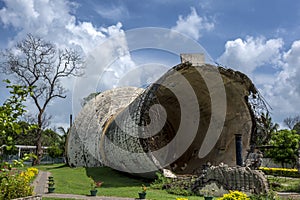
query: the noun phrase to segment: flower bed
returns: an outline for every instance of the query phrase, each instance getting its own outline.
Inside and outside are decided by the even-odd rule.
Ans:
[[[28,168],[27,170],[23,171],[18,170],[18,169],[5,166],[4,165],[1,169],[0,174],[0,200],[12,199],[22,197],[32,196],[33,194],[33,188],[30,184],[36,175],[37,175],[38,171],[36,168]]]

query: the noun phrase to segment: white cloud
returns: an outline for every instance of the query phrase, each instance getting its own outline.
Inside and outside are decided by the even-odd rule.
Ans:
[[[276,83],[273,88],[272,94],[278,95],[283,94],[284,94],[286,98],[285,101],[286,101],[290,102],[290,106],[291,110],[295,109],[297,107],[298,111],[300,108],[300,104],[298,103],[300,95],[300,84],[299,80],[300,74],[300,40],[296,41],[294,41],[291,47],[287,52],[283,53],[283,68],[278,74],[276,79]]]
[[[115,25],[107,27],[95,27],[92,23],[83,21],[83,22],[77,20],[75,16],[70,13],[77,5],[67,1],[55,0],[4,0],[5,6],[0,11],[0,19],[5,26],[11,26],[18,30],[18,34],[11,43],[10,45],[14,44],[14,41],[24,38],[27,33],[33,33],[55,43],[63,48],[70,47],[77,49],[81,49],[87,55],[96,45],[101,43],[111,36],[119,32],[122,32],[122,24],[119,22]]]
[[[300,69],[300,40],[296,41],[294,41],[292,45],[290,50],[285,53],[283,57],[284,57],[284,62],[285,60],[286,64],[284,68],[288,75],[288,77],[291,77],[294,82],[295,79],[293,78],[299,77]],[[298,83],[300,82],[298,81],[297,81]]]
[[[115,5],[108,7],[103,7],[103,5],[98,4],[94,4],[94,9],[98,14],[104,18],[116,20],[118,20],[126,18],[129,16],[128,10],[123,6],[115,6]]]
[[[217,61],[224,65],[241,71],[247,74],[252,74],[255,69],[265,64],[269,64],[278,65],[280,64],[281,55],[280,51],[283,46],[283,39],[272,39],[266,40],[262,37],[255,38],[251,37],[247,37],[245,41],[240,38],[236,39],[232,41],[227,41],[225,45],[225,51],[220,57]]]
[[[87,73],[92,77],[87,77],[90,85],[82,85],[81,89],[86,92],[83,94],[90,94],[87,92],[94,92],[97,86],[97,81],[101,76],[101,72],[103,72],[108,65],[101,65],[103,60],[99,61],[99,53],[104,56],[100,58],[118,58],[119,65],[113,69],[115,74],[121,74],[124,70],[134,66],[129,54],[124,31],[122,29],[122,24],[119,22],[108,27],[97,27],[90,22],[84,21],[78,21],[73,13],[77,5],[68,1],[54,0],[4,0],[5,6],[0,9],[0,20],[4,25],[13,27],[18,33],[10,42],[7,46],[12,46],[17,41],[21,40],[29,33],[42,37],[54,43],[61,48],[72,48],[76,49],[82,53],[84,57],[88,57],[95,60],[89,68]],[[67,93],[68,100],[63,103],[59,100],[54,101],[49,110],[52,115],[56,116],[53,120],[53,125],[61,121],[61,115],[68,120],[68,114],[72,112],[71,99],[72,93]],[[74,79],[66,79],[62,81],[65,88],[72,90]],[[100,48],[103,43],[105,48]],[[106,63],[111,62],[106,59]],[[106,42],[109,38],[110,42]],[[100,52],[96,49],[101,49]],[[97,75],[96,71],[100,72]],[[84,96],[76,97],[83,98]]]
[[[181,33],[189,36],[196,40],[198,40],[201,36],[201,31],[209,31],[213,29],[214,27],[214,23],[210,22],[205,18],[199,16],[196,11],[195,8],[192,7],[191,9],[191,13],[186,17],[184,17],[181,15],[180,14],[179,18],[176,23],[176,26],[172,27],[172,29]]]
[[[39,17],[39,13],[35,11],[33,0],[27,0],[7,1],[9,0],[5,1],[5,2],[7,6],[0,10],[0,15],[2,22],[6,25],[12,24],[15,27],[20,27],[25,25],[31,21],[36,19]],[[20,18],[20,14],[24,16],[24,18]]]
[[[299,80],[300,74],[300,41],[294,41],[291,47],[286,52],[283,48],[283,39],[269,39],[248,37],[244,40],[239,38],[232,41],[226,41],[225,50],[218,60],[222,64],[241,71],[250,77],[265,99],[269,103],[272,108],[271,112],[274,121],[281,125],[285,117],[299,115],[300,106],[299,102],[300,94],[300,84]],[[270,67],[274,70],[257,70],[260,66],[264,65],[264,69]],[[280,66],[274,69],[274,65]]]
[[[283,103],[278,101],[276,98],[282,96],[283,101],[290,105],[284,108],[292,112],[297,106],[299,111],[300,105],[298,102],[300,95],[300,84],[299,80],[300,74],[300,41],[294,41],[291,47],[287,52],[283,52],[282,68],[274,77],[275,80],[273,84],[266,84],[267,87],[270,88],[266,94],[270,96],[270,97],[274,97],[273,101],[279,102],[275,104]]]

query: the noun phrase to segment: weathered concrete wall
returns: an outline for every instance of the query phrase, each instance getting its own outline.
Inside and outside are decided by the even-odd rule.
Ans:
[[[177,173],[197,173],[207,161],[214,165],[218,165],[222,162],[231,166],[235,166],[235,134],[242,134],[243,148],[242,157],[246,157],[246,150],[249,146],[251,136],[252,122],[251,112],[248,107],[246,98],[251,92],[256,93],[255,88],[251,81],[244,74],[227,69],[219,68],[211,65],[193,66],[187,63],[183,63],[170,70],[155,83],[145,90],[140,89],[124,89],[120,88],[105,92],[98,96],[84,108],[77,117],[68,140],[68,156],[70,164],[76,166],[98,166],[104,164],[119,170],[134,173],[152,172],[163,167],[169,167]],[[214,77],[217,72],[220,76],[222,84],[218,84]],[[218,94],[223,90],[226,95]],[[221,129],[213,125],[220,125]],[[225,109],[221,106],[225,103]],[[206,149],[209,153],[203,153]],[[219,130],[220,134],[215,135]]]
[[[100,94],[93,99],[88,102],[82,109],[76,118],[71,129],[67,142],[67,155],[70,166],[87,166],[91,167],[96,166],[102,166],[102,160],[100,152],[100,143],[104,124],[113,116],[121,110],[128,106],[138,95],[144,91],[144,89],[131,87],[124,88],[117,88],[112,90],[106,91]]]

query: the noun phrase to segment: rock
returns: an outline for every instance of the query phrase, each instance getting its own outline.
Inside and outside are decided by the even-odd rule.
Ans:
[[[167,178],[177,178],[177,176],[171,171],[167,169],[163,169],[162,172],[163,172],[163,176]]]

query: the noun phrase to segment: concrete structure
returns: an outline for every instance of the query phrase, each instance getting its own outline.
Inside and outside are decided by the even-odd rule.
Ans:
[[[180,54],[181,63],[183,63],[188,62],[192,64],[192,66],[200,66],[204,64],[205,64],[205,58],[204,54],[198,53],[193,54],[189,53],[185,53],[187,54]]]
[[[247,76],[239,72],[206,64],[194,66],[186,61],[174,67],[145,90],[137,88],[119,88],[103,92],[85,106],[76,118],[68,139],[68,156],[69,164],[73,166],[89,166],[87,167],[106,165],[121,171],[138,174],[142,176],[152,176],[157,169],[168,168],[178,174],[196,173],[208,162],[214,165],[225,163],[231,166],[236,166],[235,139],[235,134],[241,134],[241,140],[243,148],[241,153],[244,158],[252,138],[253,120],[253,114],[247,99],[248,95],[257,93],[254,85]],[[187,58],[182,55],[182,59]]]
[[[17,155],[17,159],[18,159],[22,158],[24,154],[35,153],[36,147],[37,146],[27,145],[15,145],[15,148],[16,146],[18,152]],[[46,146],[42,146],[43,152],[45,155],[47,152],[46,150],[49,148]],[[0,148],[0,153],[6,146],[6,145],[2,145]],[[2,154],[1,152],[0,154]]]

